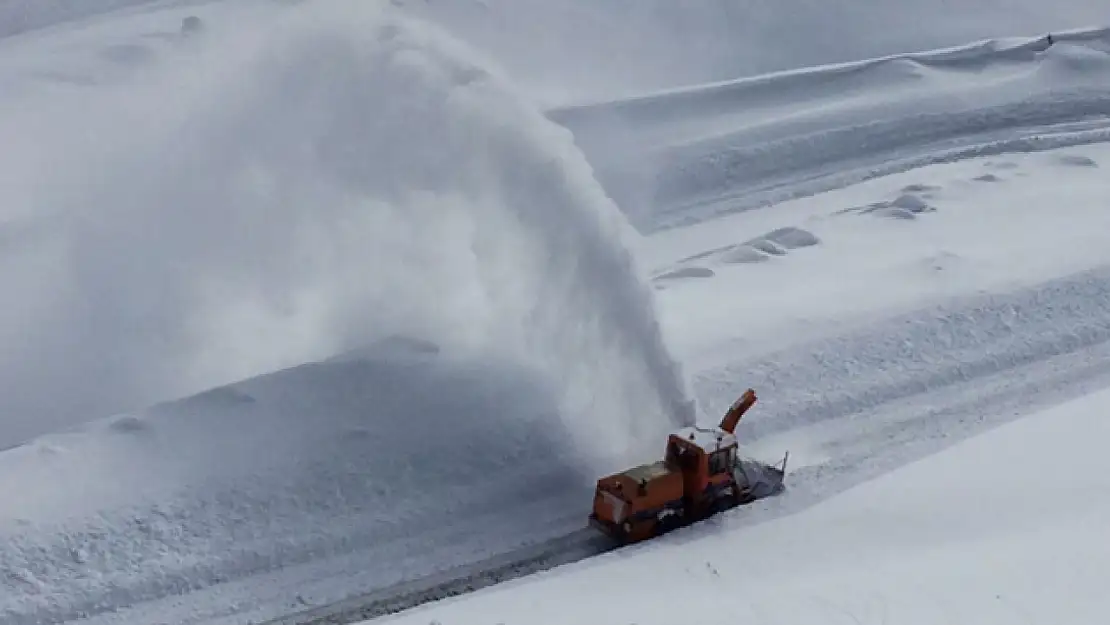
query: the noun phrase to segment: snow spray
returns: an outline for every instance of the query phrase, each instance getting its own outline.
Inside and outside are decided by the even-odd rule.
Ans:
[[[248,28],[215,24],[133,83],[95,91],[69,117],[58,116],[49,139],[26,143],[66,154],[49,167],[51,184],[25,188],[41,219],[53,220],[38,248],[36,281],[22,279],[13,263],[0,276],[27,303],[20,318],[4,317],[21,341],[7,341],[0,365],[0,390],[26,414],[63,407],[110,411],[129,403],[156,400],[355,348],[386,335],[403,334],[490,351],[542,372],[561,396],[561,415],[583,450],[607,461],[656,449],[666,429],[693,421],[684,379],[666,349],[654,312],[652,295],[625,244],[630,228],[596,180],[567,130],[549,121],[485,61],[444,33],[386,7],[340,0],[271,8]]]

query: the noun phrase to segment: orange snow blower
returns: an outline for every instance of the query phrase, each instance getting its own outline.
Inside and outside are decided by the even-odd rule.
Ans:
[[[685,427],[669,435],[663,460],[635,467],[598,480],[588,524],[624,544],[645,540],[707,518],[722,511],[779,493],[783,489],[788,452],[779,465],[769,465],[739,456],[735,428],[741,418],[756,402],[755,390],[748,389],[728,410],[717,428]]]

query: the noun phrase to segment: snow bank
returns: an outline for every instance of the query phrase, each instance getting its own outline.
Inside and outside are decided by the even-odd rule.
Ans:
[[[6,225],[29,235],[1,252],[0,289],[21,306],[0,310],[0,393],[5,399],[3,442],[12,442],[62,423],[120,411],[355,348],[396,332],[489,352],[541,372],[557,390],[562,413],[586,456],[613,463],[688,418],[684,382],[662,343],[648,289],[625,246],[627,223],[596,182],[569,134],[513,94],[496,72],[446,35],[384,7],[355,2],[317,2],[308,7],[238,9],[250,29],[216,28],[110,89],[87,90],[42,107],[23,107],[3,119],[5,142],[19,157],[7,186]]]
[[[136,414],[120,415],[0,453],[0,621],[14,625],[47,622],[94,614],[267,571],[343,556],[358,559],[361,584],[383,585],[470,561],[578,527],[581,516],[568,514],[588,493],[593,474],[580,463],[548,383],[508,363],[405,347],[393,341],[339,361],[311,364],[224,387]],[[544,512],[534,517],[526,512],[531,506]]]
[[[1050,148],[1106,140],[1110,135],[1105,116],[1110,101],[1110,29],[1055,33],[1051,45],[1045,37],[1020,40],[991,40],[950,49],[896,55],[728,81],[595,104],[555,109],[549,115],[572,129],[606,186],[642,231],[684,225],[923,166],[982,155]],[[907,217],[920,207],[896,207],[883,213]]]
[[[1105,520],[1110,513],[1110,474],[1102,448],[1110,427],[1103,414],[1110,392],[1102,391],[1025,419],[874,480],[806,512],[763,525],[728,531],[745,511],[727,512],[720,521],[678,532],[664,539],[379,621],[387,623],[563,623],[584,618],[603,622],[672,623],[678,618],[839,623],[883,622],[928,623],[952,620],[977,623],[1048,622],[1100,622],[1106,610],[1101,580],[1110,566],[1110,551],[1105,540]]]

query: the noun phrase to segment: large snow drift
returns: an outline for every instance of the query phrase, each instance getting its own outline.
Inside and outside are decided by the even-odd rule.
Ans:
[[[1110,429],[1104,414],[1110,392],[1102,391],[1028,418],[891,473],[800,514],[759,526],[728,531],[748,511],[732,511],[707,526],[686,529],[648,545],[619,552],[377,622],[532,625],[584,620],[669,625],[677,619],[711,620],[724,618],[739,622],[902,623],[973,622],[979,624],[1026,622],[1097,623],[1105,618],[1105,593],[1102,582],[1110,566],[1110,547],[1105,538],[1106,519],[1110,517],[1110,466],[1103,451]]]

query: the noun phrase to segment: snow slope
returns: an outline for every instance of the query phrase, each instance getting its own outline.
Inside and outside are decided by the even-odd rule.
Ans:
[[[1105,5],[1099,0],[1063,0],[1053,3],[1030,0],[982,0],[953,9],[951,3],[940,0],[863,0],[847,3],[782,0],[773,3],[746,0],[560,0],[371,0],[369,4],[392,5],[437,23],[502,64],[517,86],[551,104],[630,95],[646,91],[796,68],[962,44],[975,39],[1015,34],[1037,35],[1106,21]],[[176,32],[181,22],[170,17],[182,12],[208,17],[228,14],[232,5],[259,4],[256,0],[81,0],[0,0],[0,38],[43,28],[50,36],[95,25],[108,28],[142,19],[151,25],[136,47],[115,50],[116,56],[144,60],[158,54],[158,39]],[[264,0],[265,5],[293,4],[302,0]]]
[[[702,220],[929,164],[974,156],[1072,145],[1107,139],[1110,98],[1110,30],[1101,28],[1054,34],[1051,45],[1045,37],[988,40],[949,49],[897,55],[842,64],[815,67],[604,102],[554,109],[549,115],[574,130],[604,184],[644,233]]]
[[[752,0],[565,0],[556,3],[541,0],[399,0],[407,8],[450,27],[453,32],[502,62],[519,83],[551,104],[638,94],[652,90],[783,70],[961,44],[971,40],[1008,34],[1039,34],[1105,22],[1105,6],[1094,0],[1070,0],[1052,5],[1028,0],[983,0],[954,9],[950,2],[870,0],[834,3],[808,0],[782,0],[772,3]]]
[[[2,131],[21,149],[4,153],[0,283],[15,306],[0,309],[0,389],[7,400],[1,432],[12,444],[80,417],[113,415],[0,452],[0,613],[5,623],[255,622],[538,544],[579,529],[597,473],[655,455],[664,429],[681,420],[686,389],[671,354],[690,372],[701,419],[710,422],[745,388],[755,386],[763,399],[740,429],[752,452],[771,458],[792,450],[790,494],[726,521],[737,527],[804,510],[836,494],[991,427],[1110,384],[1110,246],[1105,245],[1107,41],[1102,29],[1071,33],[1046,49],[1042,40],[1006,41],[549,111],[575,135],[548,121],[497,69],[445,34],[386,9],[333,1],[280,10],[265,4],[172,5],[6,39],[0,76],[6,85]],[[636,238],[594,177],[593,165],[622,208],[653,234]],[[181,17],[203,11],[208,27],[201,38],[175,36]],[[211,387],[211,391],[146,409],[130,408]],[[809,196],[755,210],[769,199]]]
[[[1110,474],[1103,449],[1110,427],[1103,413],[1110,391],[1101,391],[1047,410],[894,471],[799,514],[755,527],[736,528],[746,511],[732,511],[706,526],[685,529],[650,545],[629,549],[375,622],[390,623],[492,623],[540,625],[585,620],[663,625],[681,619],[801,623],[935,623],[939,622],[1010,623],[1101,623],[1105,616],[1105,599],[1101,581],[1110,567],[1110,548],[1105,541],[1105,520],[1110,513]]]

